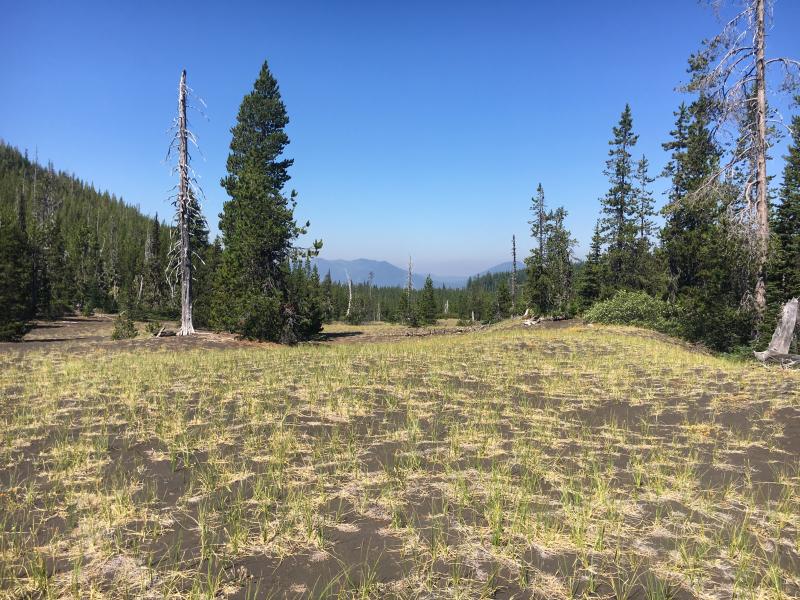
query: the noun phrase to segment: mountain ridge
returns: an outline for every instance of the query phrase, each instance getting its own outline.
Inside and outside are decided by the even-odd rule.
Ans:
[[[371,273],[373,274],[373,285],[380,287],[405,286],[407,279],[407,270],[397,266],[387,261],[361,258],[351,260],[341,259],[329,259],[318,257],[313,260],[322,278],[330,270],[332,280],[342,283],[346,282],[349,275],[353,282],[360,283],[368,281]],[[494,266],[470,276],[430,275],[436,287],[464,288],[469,278],[488,273],[497,273],[511,270],[512,263],[508,261]],[[416,290],[423,286],[427,274],[416,273],[412,271],[412,284]]]

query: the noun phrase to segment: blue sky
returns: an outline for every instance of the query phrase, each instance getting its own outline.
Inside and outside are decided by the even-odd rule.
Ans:
[[[411,254],[417,271],[464,275],[509,259],[511,234],[516,234],[521,255],[529,249],[528,205],[537,183],[542,181],[550,206],[565,205],[580,255],[584,255],[607,183],[602,174],[611,130],[626,102],[631,103],[640,151],[647,155],[657,175],[667,158],[659,145],[667,139],[681,95],[673,90],[685,79],[686,58],[720,28],[712,10],[696,0],[532,2],[155,2],[4,2],[0,31],[0,138],[87,180],[152,213],[169,214],[167,198],[174,183],[164,159],[180,70],[187,68],[189,84],[207,104],[208,120],[190,114],[203,154],[194,163],[207,197],[204,207],[213,231],[226,194],[219,187],[237,108],[266,58],[278,80],[290,115],[288,155],[295,159],[290,185],[299,191],[298,218],[312,220],[311,235],[324,239],[323,257],[385,259],[402,266]],[[770,54],[800,55],[800,1],[778,0],[768,40]],[[783,145],[775,151],[771,172],[780,170]]]

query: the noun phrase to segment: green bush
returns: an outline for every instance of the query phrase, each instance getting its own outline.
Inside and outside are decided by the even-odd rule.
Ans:
[[[146,331],[153,336],[157,335],[162,328],[162,323],[156,320],[154,321],[148,321],[146,325]]]
[[[673,328],[670,319],[670,307],[666,302],[652,297],[644,292],[635,292],[622,290],[610,299],[596,303],[584,314],[584,319],[588,322],[597,323],[631,325],[650,328],[662,331],[668,331]]]
[[[114,328],[112,332],[112,339],[115,340],[135,338],[138,334],[138,332],[132,319],[125,313],[120,313],[115,320],[114,324]]]
[[[10,320],[4,319],[0,319],[0,341],[10,341],[15,342],[20,341],[23,337],[31,328],[30,324],[25,321]]]

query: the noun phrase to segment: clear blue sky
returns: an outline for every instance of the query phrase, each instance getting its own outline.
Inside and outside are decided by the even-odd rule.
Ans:
[[[192,117],[204,157],[194,163],[208,198],[203,208],[214,231],[225,195],[218,183],[224,171],[232,123],[243,95],[248,92],[265,58],[278,79],[290,115],[288,155],[295,159],[291,184],[299,193],[298,218],[312,220],[312,235],[324,239],[326,258],[382,258],[403,265],[410,253],[419,272],[466,274],[509,259],[511,234],[517,234],[521,254],[529,249],[528,204],[538,182],[543,182],[549,204],[566,206],[580,256],[585,253],[606,182],[602,174],[610,131],[626,102],[631,104],[640,145],[657,174],[667,158],[660,145],[667,138],[680,97],[673,89],[685,79],[686,58],[720,28],[711,8],[694,0],[578,0],[571,2],[176,2],[4,2],[0,34],[0,137],[84,178],[151,213],[169,214],[168,192],[174,183],[163,160],[168,143],[167,131],[176,109],[176,90],[180,69],[187,68],[190,86],[206,101],[209,120]],[[800,1],[777,0],[768,42],[771,54],[800,55]],[[779,158],[770,167],[775,174],[781,166]]]

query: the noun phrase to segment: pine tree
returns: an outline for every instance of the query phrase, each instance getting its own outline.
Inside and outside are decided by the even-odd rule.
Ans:
[[[572,250],[576,242],[571,236],[565,225],[565,220],[567,213],[563,207],[559,207],[548,216],[548,231],[546,239],[544,271],[549,287],[547,295],[548,301],[547,311],[562,316],[567,315],[571,312],[570,307],[572,301],[573,287],[573,277]]]
[[[527,274],[525,292],[527,306],[540,313],[547,313],[549,306],[549,300],[548,296],[549,284],[546,280],[544,268],[545,258],[545,250],[548,228],[548,215],[543,187],[539,182],[535,197],[531,197],[531,208],[532,217],[529,222],[533,244],[530,255],[525,259]]]
[[[670,278],[669,287],[669,297],[674,300],[684,288],[701,285],[700,274],[702,253],[719,213],[714,193],[700,195],[696,193],[716,171],[721,152],[714,143],[708,128],[708,114],[712,107],[708,99],[701,96],[687,108],[682,103],[672,140],[662,145],[666,149],[674,150],[665,172],[673,178],[668,204],[662,210],[667,220],[661,234]]]
[[[27,321],[33,316],[31,300],[32,266],[27,239],[17,219],[0,213],[0,341],[18,341],[28,329]]]
[[[288,169],[293,160],[281,157],[289,139],[284,129],[289,120],[277,83],[265,61],[253,90],[242,100],[233,133],[227,165],[228,174],[221,182],[230,198],[224,205],[219,225],[223,240],[223,253],[215,288],[215,298],[212,319],[216,327],[238,333],[249,338],[290,342],[308,336],[309,327],[302,324],[308,316],[301,313],[308,304],[301,298],[293,297],[300,286],[290,286],[291,262],[297,254],[294,242],[306,230],[294,221],[296,194],[284,195],[283,188],[289,179]]]
[[[338,315],[335,310],[335,306],[333,294],[333,285],[330,270],[328,270],[322,281],[321,288],[321,298],[324,322],[330,322],[336,319]]]
[[[419,309],[420,319],[423,324],[435,324],[438,316],[438,309],[433,286],[433,282],[429,274],[426,279],[420,295],[419,304]]]
[[[152,311],[157,311],[161,308],[162,296],[165,278],[164,268],[162,262],[161,241],[160,237],[161,229],[157,214],[153,219],[146,238],[144,260],[144,286],[143,300],[148,309]]]
[[[659,266],[653,251],[652,235],[657,231],[653,218],[655,214],[653,194],[649,186],[656,180],[649,175],[649,162],[644,154],[636,164],[634,195],[635,193],[635,204],[636,238],[634,242],[634,257],[636,268],[634,275],[635,287],[653,294],[658,293],[662,279]]]
[[[614,290],[639,288],[635,278],[636,266],[637,202],[633,184],[634,174],[631,152],[639,138],[633,131],[633,121],[630,107],[627,103],[618,123],[613,129],[613,138],[610,142],[609,158],[604,173],[609,179],[611,186],[609,190],[601,200],[601,210],[603,217],[601,221],[601,228],[607,248],[608,274],[608,286]]]
[[[747,249],[735,232],[735,228],[728,218],[730,203],[736,199],[736,190],[729,184],[711,179],[717,171],[721,152],[713,141],[709,129],[709,113],[715,106],[701,94],[679,118],[681,126],[676,125],[673,139],[663,146],[674,151],[668,169],[672,177],[670,200],[663,210],[666,222],[661,232],[662,248],[668,271],[668,296],[678,307],[680,333],[691,340],[703,342],[716,349],[725,350],[746,342],[753,326],[752,315],[741,307],[741,297],[753,287],[748,274]]]
[[[668,196],[671,202],[678,200],[686,195],[688,188],[684,180],[685,172],[684,166],[689,134],[688,130],[691,122],[691,117],[685,102],[681,102],[678,111],[674,112],[676,118],[675,127],[670,133],[671,139],[661,145],[665,151],[671,151],[670,158],[662,172],[662,176],[670,179],[671,187]]]
[[[636,196],[636,211],[637,233],[639,239],[649,239],[655,230],[655,225],[652,219],[655,215],[653,195],[649,187],[656,179],[649,176],[649,162],[644,154],[637,163],[635,178],[636,182],[635,192]]]
[[[603,240],[599,222],[598,222],[595,227],[590,247],[590,251],[588,255],[583,268],[578,292],[581,308],[585,309],[590,307],[594,302],[604,297],[603,290],[603,285],[607,278],[605,271],[605,262],[602,250]]]
[[[509,290],[509,286],[503,278],[498,285],[496,295],[496,309],[498,318],[502,319],[507,318],[511,315],[512,305],[512,296]]]
[[[788,299],[800,296],[800,115],[795,115],[791,123],[792,137],[784,160],[783,179],[779,194],[780,201],[774,213],[774,232],[777,245],[770,275],[771,285],[769,289],[769,299],[771,304],[782,304]]]

